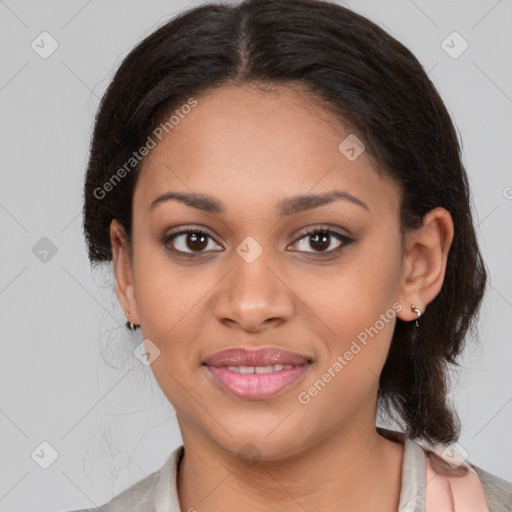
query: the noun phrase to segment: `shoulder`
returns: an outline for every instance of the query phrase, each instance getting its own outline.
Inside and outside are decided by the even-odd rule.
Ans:
[[[489,508],[489,512],[510,512],[512,509],[512,482],[509,482],[495,475],[490,473],[479,467],[471,463],[472,467],[476,472],[480,480]]]
[[[460,510],[484,510],[488,512],[512,512],[512,483],[505,480],[485,470],[464,458],[454,450],[442,445],[434,445],[423,440],[415,443],[420,445],[425,454],[427,483],[426,490],[426,502],[435,505],[446,499],[446,489],[449,489],[451,494],[450,501],[463,505]],[[450,510],[449,502],[445,502],[446,510]],[[433,510],[438,510],[434,506]]]
[[[68,511],[66,512],[154,512],[155,506],[161,498],[162,491],[167,492],[167,487],[176,489],[174,481],[176,472],[176,466],[183,451],[183,445],[173,451],[161,468],[135,483],[100,507]]]
[[[154,493],[160,470],[153,473],[141,480],[137,482],[113,498],[107,503],[100,507],[68,511],[69,512],[136,512],[149,512],[154,510]]]

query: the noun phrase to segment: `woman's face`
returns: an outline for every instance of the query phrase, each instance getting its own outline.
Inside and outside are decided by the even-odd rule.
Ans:
[[[130,320],[139,324],[151,359],[158,354],[150,366],[160,386],[175,409],[184,440],[214,443],[233,453],[252,444],[263,459],[272,460],[302,452],[338,432],[353,433],[374,427],[378,380],[388,352],[402,296],[403,272],[399,227],[400,192],[392,182],[377,176],[366,153],[350,139],[340,146],[350,133],[314,106],[315,98],[301,95],[286,87],[267,93],[243,86],[214,90],[197,98],[197,104],[151,151],[139,178],[133,198],[133,255],[131,275],[123,305],[130,313]],[[240,370],[240,364],[219,361],[216,370],[204,363],[219,351],[241,347],[246,349],[275,348],[301,355],[291,366]],[[167,193],[208,196],[208,201],[154,200]],[[193,231],[170,238],[179,228]],[[331,200],[313,200],[313,196],[327,196]],[[410,300],[402,304],[410,311]],[[306,234],[318,228],[320,233]]]

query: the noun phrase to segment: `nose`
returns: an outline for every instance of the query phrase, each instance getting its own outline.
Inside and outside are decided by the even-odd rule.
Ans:
[[[258,332],[271,327],[275,327],[290,319],[294,313],[293,293],[283,274],[276,265],[271,265],[261,254],[255,261],[249,262],[238,256],[234,257],[234,267],[219,284],[217,295],[213,303],[214,315],[221,322],[227,326],[250,332]]]

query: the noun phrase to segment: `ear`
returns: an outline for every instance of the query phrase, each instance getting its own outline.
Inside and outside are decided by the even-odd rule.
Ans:
[[[445,275],[448,255],[453,240],[454,226],[450,213],[442,207],[438,207],[429,211],[423,218],[422,226],[416,230],[406,235],[405,244],[402,277],[399,300],[404,307],[396,315],[404,321],[411,321],[417,319],[417,314],[410,308],[413,303],[423,314],[429,303],[435,299],[442,287]]]
[[[132,259],[129,244],[124,229],[116,219],[113,219],[110,225],[110,235],[112,250],[113,271],[116,283],[116,290],[121,306],[125,313],[129,312],[129,320],[135,324],[140,324],[137,310],[133,280],[132,267]]]

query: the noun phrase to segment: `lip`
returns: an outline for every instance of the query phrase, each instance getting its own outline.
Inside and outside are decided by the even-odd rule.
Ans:
[[[255,350],[237,348],[220,351],[207,358],[203,363],[222,389],[226,390],[236,397],[253,400],[264,399],[276,395],[289,386],[298,381],[311,365],[311,360],[306,357],[296,353],[271,347]],[[247,367],[243,370],[249,371],[248,367],[275,366],[280,365],[266,373],[241,373],[232,367]]]
[[[258,366],[283,365],[291,365],[295,366],[304,365],[311,362],[307,357],[300,354],[277,348],[271,347],[266,347],[255,350],[241,347],[223,350],[208,357],[203,363],[210,367],[233,366]]]

